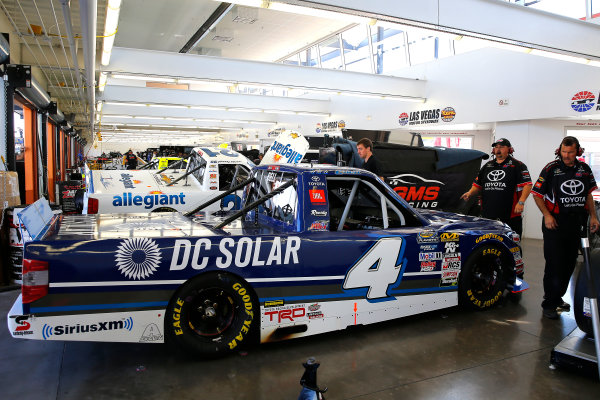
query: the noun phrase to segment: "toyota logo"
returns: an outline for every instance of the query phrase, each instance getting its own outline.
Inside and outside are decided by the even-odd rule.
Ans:
[[[564,194],[568,195],[573,196],[577,195],[583,192],[584,188],[584,184],[580,181],[579,180],[571,179],[572,180],[568,180],[561,184],[561,190]]]
[[[315,182],[320,181],[320,177],[316,176],[312,176],[311,179],[311,180]]]
[[[505,175],[505,171],[501,170],[494,170],[489,172],[487,177],[489,181],[494,182],[504,179]]]

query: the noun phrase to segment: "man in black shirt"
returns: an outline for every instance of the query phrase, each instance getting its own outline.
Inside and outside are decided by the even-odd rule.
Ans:
[[[470,190],[462,195],[462,199],[467,200],[474,194],[482,192],[482,217],[492,219],[497,219],[508,224],[517,234],[522,235],[522,215],[524,204],[532,189],[532,184],[529,172],[526,165],[512,156],[514,150],[507,139],[501,138],[492,144],[495,159],[488,162],[483,166],[474,181]]]
[[[577,156],[581,156],[583,152],[576,137],[566,136],[556,151],[557,160],[546,164],[533,188],[534,199],[543,216],[542,228],[544,243],[545,268],[543,281],[544,287],[543,316],[550,319],[558,319],[557,309],[568,310],[571,306],[563,301],[562,297],[566,292],[577,259],[581,236],[587,224],[587,216],[590,216],[590,229],[592,233],[598,229],[599,223],[595,210],[592,193],[597,187],[592,171],[586,163],[577,160]]]
[[[131,170],[135,170],[137,167],[138,162],[137,157],[133,152],[131,148],[125,156],[125,160],[127,164],[127,165],[126,169]]]
[[[378,176],[383,180],[380,169],[378,163],[373,154],[373,145],[371,140],[367,138],[361,138],[357,143],[357,148],[359,157],[366,161],[365,162],[362,168],[373,173]]]

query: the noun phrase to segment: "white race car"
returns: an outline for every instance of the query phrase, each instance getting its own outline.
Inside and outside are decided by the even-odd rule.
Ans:
[[[247,179],[254,164],[241,154],[228,149],[205,147],[198,147],[193,150],[188,160],[187,167],[174,169],[186,164],[183,160],[179,165],[173,165],[167,169],[153,170],[86,170],[86,190],[83,196],[83,214],[154,212],[190,212],[201,204],[217,196],[234,185]],[[205,210],[207,212],[224,211],[239,208],[241,193],[229,195]]]

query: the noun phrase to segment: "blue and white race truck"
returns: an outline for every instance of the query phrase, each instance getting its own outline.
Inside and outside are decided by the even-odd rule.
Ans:
[[[245,188],[242,209],[220,217],[201,212],[203,204],[185,216],[179,213],[79,215],[60,215],[41,239],[25,244],[22,292],[6,317],[11,335],[20,339],[175,343],[204,356],[220,355],[250,344],[300,337],[461,305],[477,309],[490,308],[505,296],[525,289],[519,236],[501,222],[432,210],[417,211],[372,173],[348,167],[267,165],[254,168],[248,179],[230,190]]]

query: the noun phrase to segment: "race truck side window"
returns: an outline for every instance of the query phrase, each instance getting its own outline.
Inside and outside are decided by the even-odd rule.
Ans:
[[[189,163],[187,169],[189,172],[199,167],[202,167],[192,174],[198,181],[201,184],[203,184],[203,180],[206,167],[206,160],[205,160],[197,154],[193,153],[189,159]]]
[[[246,167],[239,164],[220,164],[218,170],[219,168],[219,190],[228,190],[232,186],[236,185],[248,179],[250,170]]]
[[[354,178],[328,178],[327,183],[330,214],[330,230],[362,230],[395,228],[407,225],[402,212],[392,204],[390,200],[377,189],[372,183]]]
[[[259,207],[259,213],[266,215],[274,219],[282,221],[287,224],[293,224],[296,219],[298,197],[296,187],[292,186],[267,201]],[[259,170],[256,174],[256,183],[246,195],[246,205],[268,194],[290,180],[296,180],[296,174],[264,170]]]

